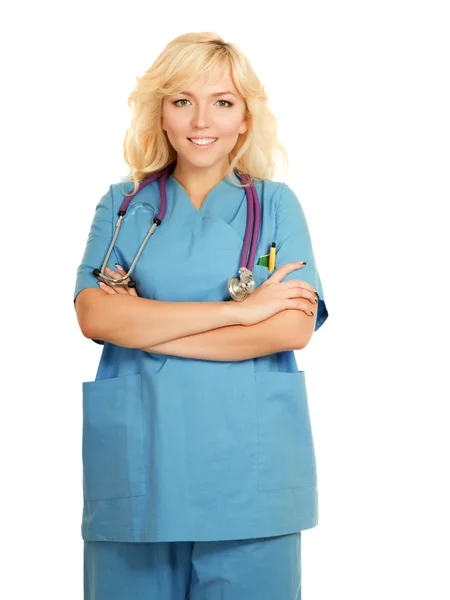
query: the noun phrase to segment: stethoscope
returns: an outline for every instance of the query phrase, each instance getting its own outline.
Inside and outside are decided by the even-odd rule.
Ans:
[[[129,278],[149,238],[154,232],[157,226],[161,224],[166,211],[166,183],[168,176],[175,170],[176,160],[165,168],[142,181],[133,195],[125,198],[120,207],[113,237],[100,270],[96,268],[92,271],[94,275],[110,286],[121,286],[136,287],[136,283],[130,278],[129,282],[123,281]],[[115,279],[104,272],[118,236],[123,218],[132,199],[145,187],[159,178],[161,205],[158,215],[153,218],[153,223],[141,245],[126,275]],[[248,175],[239,174],[234,170],[236,175],[242,184],[251,183],[245,189],[247,197],[247,224],[240,261],[239,275],[230,277],[228,281],[228,290],[231,298],[237,301],[244,301],[255,288],[251,267],[254,263],[260,228],[260,209],[258,197],[255,186]],[[245,261],[250,247],[247,263]]]

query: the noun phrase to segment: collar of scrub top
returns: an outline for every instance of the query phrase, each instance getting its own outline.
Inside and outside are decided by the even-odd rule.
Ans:
[[[167,203],[166,192],[166,183],[169,176],[175,170],[176,160],[160,171],[141,181],[135,193],[125,198],[118,212],[118,218],[115,232],[101,269],[94,269],[93,274],[110,286],[121,286],[136,287],[135,283],[130,277],[141,254],[148,240],[165,216]],[[115,243],[124,217],[131,201],[143,188],[159,178],[159,183],[161,202],[160,210],[153,219],[153,223],[146,236],[127,273],[122,277],[115,279],[104,273],[107,264]],[[228,288],[230,295],[234,300],[243,301],[255,288],[251,267],[254,263],[260,228],[260,207],[257,192],[250,176],[233,171],[242,184],[250,183],[245,189],[247,197],[247,225],[240,260],[239,277],[230,277],[228,281]]]

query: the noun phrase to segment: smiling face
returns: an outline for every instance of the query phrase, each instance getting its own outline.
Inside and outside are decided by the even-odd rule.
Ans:
[[[210,85],[205,76],[201,77],[183,93],[164,97],[162,109],[162,128],[166,131],[169,141],[178,154],[177,161],[180,167],[191,169],[210,167],[223,165],[224,172],[229,167],[229,154],[233,149],[240,135],[247,131],[248,125],[245,119],[246,107],[244,101],[235,87],[229,74],[226,74],[216,85]],[[189,138],[203,138],[218,138],[213,143],[206,146],[197,147]]]

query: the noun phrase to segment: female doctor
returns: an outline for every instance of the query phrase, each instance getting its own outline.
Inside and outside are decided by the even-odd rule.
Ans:
[[[285,152],[277,138],[275,118],[269,110],[264,89],[242,51],[213,33],[188,33],[171,41],[131,92],[132,121],[125,135],[124,158],[130,169],[127,179],[112,184],[98,203],[76,279],[74,297],[77,320],[84,336],[104,345],[95,381],[83,382],[83,480],[84,600],[299,600],[301,596],[301,531],[318,525],[318,497],[316,467],[304,372],[297,369],[294,350],[303,349],[328,315],[305,216],[294,192],[284,183],[273,181],[274,151]]]

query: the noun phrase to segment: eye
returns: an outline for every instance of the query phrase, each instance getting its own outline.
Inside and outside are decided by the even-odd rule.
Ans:
[[[177,104],[180,102],[190,102],[186,99],[180,99],[178,100],[173,102],[174,105],[178,107],[182,106],[186,106],[184,105]],[[226,100],[218,100],[218,102],[225,102],[230,108],[234,104]]]
[[[176,106],[181,106],[177,103],[180,102],[185,102],[189,101],[185,99],[182,99],[175,101],[172,103]]]

